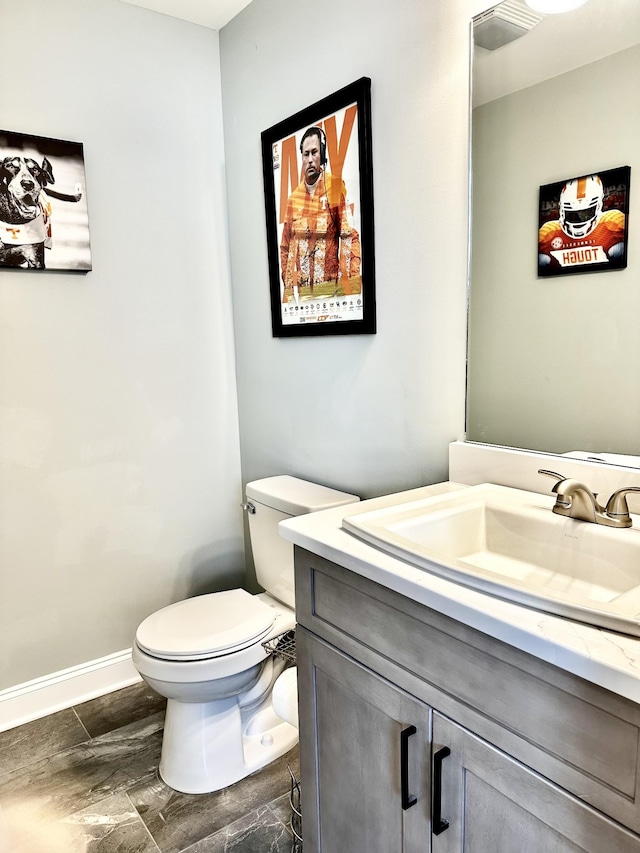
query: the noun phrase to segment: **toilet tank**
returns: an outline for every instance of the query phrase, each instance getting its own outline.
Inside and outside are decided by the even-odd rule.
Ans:
[[[294,586],[293,545],[279,536],[277,523],[288,518],[359,501],[357,496],[316,484],[288,475],[281,475],[249,482],[246,487],[247,502],[255,508],[255,512],[249,511],[249,524],[251,544],[258,583],[272,596],[293,609],[295,605]]]

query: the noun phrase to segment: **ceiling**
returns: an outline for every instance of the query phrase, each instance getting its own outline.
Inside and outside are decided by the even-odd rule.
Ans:
[[[122,0],[128,3],[213,29],[218,30],[224,26],[244,8],[252,0]]]
[[[523,37],[493,51],[476,48],[474,52],[474,107],[585,65],[640,43],[640,0],[591,0],[586,5],[568,14],[544,16],[542,21]]]
[[[475,103],[482,103],[523,87],[546,77],[550,77],[594,59],[594,55],[585,48],[584,39],[591,39],[597,46],[595,59],[637,43],[640,27],[639,0],[591,0],[586,6],[569,15],[549,16],[522,41],[517,41],[517,49],[508,44],[507,50],[477,52],[474,62],[476,75]],[[128,3],[219,31],[252,0],[122,0]],[[544,44],[546,29],[554,26],[558,33],[552,49],[544,46],[542,55],[537,52],[538,44]],[[494,5],[493,0],[468,0],[471,16]],[[491,76],[498,91],[484,92],[478,82],[482,72],[487,79]],[[585,23],[579,39],[571,36],[577,22]],[[517,52],[516,64],[500,67],[501,63],[508,62],[510,53]],[[532,73],[537,78],[534,82],[525,76]],[[585,61],[584,56],[592,57]]]

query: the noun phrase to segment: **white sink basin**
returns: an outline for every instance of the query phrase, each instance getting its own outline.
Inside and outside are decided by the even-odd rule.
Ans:
[[[554,497],[488,484],[483,484],[417,501],[345,517],[342,526],[356,536],[422,569],[481,591],[543,611],[640,637],[640,528],[615,529],[562,517],[552,513]]]

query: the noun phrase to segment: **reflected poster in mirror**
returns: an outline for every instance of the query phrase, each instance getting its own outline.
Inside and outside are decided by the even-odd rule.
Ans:
[[[628,217],[630,167],[624,166],[541,186],[539,198],[538,275],[542,277],[620,269],[627,267]]]

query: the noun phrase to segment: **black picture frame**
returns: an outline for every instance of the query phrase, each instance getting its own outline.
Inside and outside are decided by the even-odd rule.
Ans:
[[[272,325],[273,337],[308,337],[324,335],[376,334],[374,225],[371,113],[371,79],[363,77],[269,128],[261,133]],[[320,167],[312,195],[304,189],[301,151],[304,138],[319,146]],[[319,133],[304,134],[312,128],[321,128]]]
[[[540,186],[539,192],[538,243],[538,276],[542,278],[575,274],[618,270],[627,268],[629,196],[631,170],[629,166],[621,166]]]

